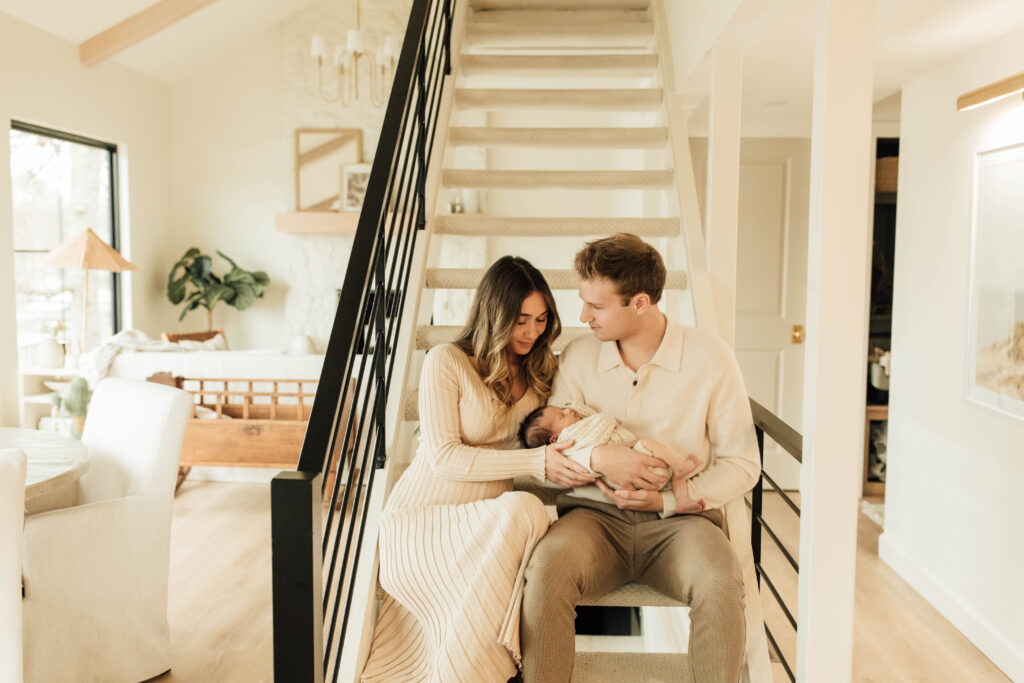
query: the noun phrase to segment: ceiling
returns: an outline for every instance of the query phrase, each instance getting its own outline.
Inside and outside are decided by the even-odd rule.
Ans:
[[[875,65],[874,100],[878,102],[898,93],[904,83],[1024,25],[1024,0],[876,0]],[[743,113],[744,129],[761,124],[771,128],[773,122],[786,121],[809,132],[812,106],[815,0],[792,0],[775,23],[756,32],[737,31],[746,36],[756,36],[744,45],[743,74]],[[706,113],[709,67],[707,62],[689,78],[684,88],[688,102],[698,109],[693,127],[699,128]]]
[[[316,2],[316,0],[217,0],[166,29],[115,56],[112,60],[169,83],[181,78],[203,64],[208,63],[229,52],[241,42],[272,28],[294,13]],[[0,0],[0,11],[72,42],[79,43],[113,26],[153,4],[157,0],[104,0],[89,2],[78,0]]]
[[[960,55],[1024,25],[1024,0],[876,0],[875,100],[897,93],[903,83]],[[722,35],[740,36],[744,50],[743,125],[750,121],[794,121],[809,128],[813,71],[815,0],[745,0]],[[317,0],[218,0],[115,57],[114,61],[170,83],[227,53],[243,41],[269,29]],[[99,3],[64,0],[0,0],[0,11],[78,44],[153,4],[154,0],[103,0]],[[707,100],[707,64],[692,74],[683,89],[695,109]],[[767,7],[776,21],[765,21]],[[735,23],[748,22],[737,30]]]

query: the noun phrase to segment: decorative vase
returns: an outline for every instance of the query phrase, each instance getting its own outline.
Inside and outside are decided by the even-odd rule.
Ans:
[[[36,345],[36,361],[39,366],[45,368],[59,368],[64,365],[65,357],[63,346],[53,337],[46,337]]]

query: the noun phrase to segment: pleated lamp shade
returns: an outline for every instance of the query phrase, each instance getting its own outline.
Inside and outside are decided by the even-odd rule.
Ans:
[[[84,269],[84,294],[82,298],[82,328],[81,349],[83,353],[87,350],[89,270],[98,270],[114,272],[122,272],[128,270],[137,270],[137,267],[126,260],[115,250],[99,238],[91,229],[87,227],[85,231],[77,234],[50,252],[42,262],[43,267]]]
[[[85,231],[77,234],[50,252],[41,264],[46,267],[65,268],[76,268],[88,270],[100,270],[114,272],[120,272],[128,270],[137,270],[137,267],[126,260],[115,250],[98,237],[91,229],[87,227]]]

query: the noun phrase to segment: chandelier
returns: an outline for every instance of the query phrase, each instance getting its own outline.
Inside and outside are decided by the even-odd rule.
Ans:
[[[336,72],[336,84],[333,97],[326,94],[324,86],[324,64],[329,54],[327,42],[320,34],[312,36],[311,56],[316,60],[318,93],[322,100],[328,103],[341,102],[342,106],[348,107],[360,97],[359,79],[360,65],[365,63],[368,73],[370,101],[377,108],[384,104],[398,54],[397,40],[391,36],[386,37],[384,44],[375,51],[365,49],[360,24],[360,1],[356,0],[356,28],[348,30],[346,44],[334,46],[333,65]]]

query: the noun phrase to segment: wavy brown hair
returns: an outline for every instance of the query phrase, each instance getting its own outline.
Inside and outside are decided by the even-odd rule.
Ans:
[[[656,249],[634,234],[618,233],[611,236],[587,243],[575,256],[574,265],[580,279],[589,280],[604,278],[615,284],[622,299],[622,305],[626,306],[634,295],[643,292],[648,294],[652,303],[657,304],[661,298],[667,275],[663,259]]]
[[[477,289],[466,325],[453,343],[472,358],[483,381],[506,407],[514,404],[513,389],[516,368],[528,387],[544,399],[549,398],[557,363],[551,345],[561,332],[561,325],[554,300],[549,287],[541,273],[524,258],[505,256],[496,261],[486,272]],[[544,332],[538,337],[529,353],[520,358],[510,346],[524,300],[534,292],[541,294],[545,301],[548,313]]]

